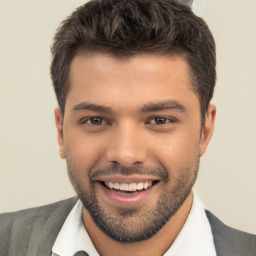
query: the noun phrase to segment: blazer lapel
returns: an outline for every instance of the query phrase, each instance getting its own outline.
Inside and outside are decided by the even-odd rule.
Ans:
[[[41,213],[40,216],[35,223],[31,236],[28,248],[27,256],[50,256],[52,252],[52,248],[57,237],[70,211],[71,211],[77,200],[77,198],[72,198],[67,200],[60,202],[55,205],[54,209],[50,208],[44,208],[44,212]]]
[[[223,223],[209,211],[206,211],[206,214],[209,220],[212,230],[217,256],[243,256],[241,255],[251,256],[256,255],[256,236],[251,234],[245,233],[245,232],[234,229],[227,226]]]

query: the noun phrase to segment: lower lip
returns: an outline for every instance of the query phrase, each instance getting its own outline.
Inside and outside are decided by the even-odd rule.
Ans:
[[[108,202],[111,203],[117,204],[121,206],[133,206],[141,203],[146,201],[150,196],[154,190],[157,185],[158,184],[156,184],[145,190],[138,191],[137,193],[129,195],[129,194],[126,195],[118,194],[115,190],[106,188],[102,183],[98,183],[99,185],[99,191],[102,195],[103,199]]]

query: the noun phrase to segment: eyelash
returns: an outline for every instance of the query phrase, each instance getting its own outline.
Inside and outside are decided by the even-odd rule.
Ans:
[[[99,126],[107,124],[109,124],[111,123],[104,118],[97,116],[92,116],[94,117],[89,117],[83,118],[78,122],[82,125],[84,124],[88,124],[88,121],[90,121],[91,123],[89,125],[95,126]],[[92,122],[93,119],[101,119],[101,123],[99,125],[95,124],[92,124]]]
[[[170,123],[176,123],[177,121],[177,119],[172,117],[173,118],[162,116],[154,116],[156,117],[151,117],[146,123],[146,124],[150,124],[151,120],[152,121],[156,122],[152,125],[163,126],[164,126]],[[162,123],[157,124],[156,121],[158,118],[159,120],[157,121],[161,121],[161,120],[165,122],[161,124]]]
[[[110,125],[111,123],[109,120],[102,117],[96,116],[92,116],[94,117],[89,117],[83,118],[78,122],[82,125],[87,124],[93,126],[99,126],[106,125]],[[177,123],[178,120],[177,119],[172,117],[173,118],[162,116],[156,116],[149,118],[146,122],[146,124],[150,124],[158,126],[164,126],[169,124],[170,123]],[[99,120],[102,121],[98,124],[94,124],[92,123],[93,119],[101,119]],[[163,123],[158,123],[157,125],[157,118],[160,122],[162,121]],[[151,122],[153,121],[154,123]],[[97,120],[93,120],[95,121]],[[89,122],[91,123],[88,123]]]

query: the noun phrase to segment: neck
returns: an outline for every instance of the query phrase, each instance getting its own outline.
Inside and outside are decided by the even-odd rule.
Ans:
[[[92,219],[90,215],[86,209],[83,210],[83,216],[86,229],[96,249],[100,255],[109,256],[128,256],[132,255],[141,256],[147,255],[148,256],[159,256],[164,254],[171,246],[181,230],[188,217],[192,204],[193,198],[191,193],[180,208],[175,214],[165,225],[158,233],[151,238],[145,241],[133,243],[121,243],[114,240],[105,235],[95,224]]]

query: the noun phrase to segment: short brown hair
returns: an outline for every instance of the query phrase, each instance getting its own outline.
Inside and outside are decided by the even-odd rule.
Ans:
[[[65,20],[61,24],[56,33],[52,47],[52,53],[51,74],[56,95],[60,109],[64,113],[66,96],[69,89],[69,72],[71,63],[74,57],[81,51],[85,51],[95,53],[106,53],[118,58],[129,57],[138,54],[145,53],[160,54],[164,55],[173,54],[180,54],[185,56],[190,68],[194,92],[198,95],[200,101],[202,120],[204,123],[204,117],[213,94],[216,78],[216,70],[215,45],[213,37],[209,29],[204,20],[194,14],[189,7],[182,5],[176,0],[92,0],[77,9]]]

